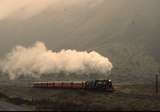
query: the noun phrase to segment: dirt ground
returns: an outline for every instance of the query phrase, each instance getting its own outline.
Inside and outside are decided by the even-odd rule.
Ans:
[[[20,110],[76,110],[81,111],[81,110],[85,111],[96,110],[133,110],[160,110],[160,94],[158,95],[155,94],[155,90],[153,85],[114,85],[115,90],[113,93],[101,92],[92,91],[78,90],[65,90],[43,89],[39,89],[33,88],[30,86],[17,85],[7,84],[1,84],[0,87],[0,110],[15,110],[13,111]]]

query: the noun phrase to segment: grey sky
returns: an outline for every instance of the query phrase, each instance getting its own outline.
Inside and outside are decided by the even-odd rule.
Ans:
[[[156,57],[160,55],[155,52],[159,51],[160,46],[158,45],[160,40],[159,38],[160,34],[159,32],[160,26],[160,12],[159,14],[160,6],[160,0],[96,0],[52,0],[54,1],[46,0],[40,0],[36,1],[30,0],[0,0],[0,52],[2,56],[16,45],[19,44],[25,45],[32,44],[36,41],[44,41],[49,48],[58,50],[64,48],[66,49],[69,48],[86,50],[95,48],[100,47],[103,42],[108,42],[110,41],[114,43],[115,40],[128,40],[131,42],[135,39],[140,39],[139,44],[142,43],[149,47],[147,49],[151,50]],[[102,50],[101,53],[108,54]]]

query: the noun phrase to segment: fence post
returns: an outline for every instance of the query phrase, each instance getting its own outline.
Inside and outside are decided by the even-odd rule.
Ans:
[[[156,78],[155,76],[156,80],[156,82],[155,87],[156,85],[155,89],[156,87],[156,95],[158,95],[158,74],[156,74]]]

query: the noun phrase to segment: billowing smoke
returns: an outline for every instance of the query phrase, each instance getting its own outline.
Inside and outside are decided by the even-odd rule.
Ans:
[[[74,50],[62,50],[59,52],[53,52],[52,50],[48,50],[44,44],[45,43],[40,42],[36,42],[33,46],[29,47],[18,46],[15,48],[9,53],[7,55],[3,60],[1,63],[1,67],[3,72],[9,75],[10,79],[15,79],[21,76],[26,76],[39,77],[45,74],[57,74],[61,75],[62,72],[68,74],[73,73],[82,75],[93,74],[97,73],[98,74],[109,75],[110,72],[112,68],[112,64],[109,60],[108,58],[101,56],[101,55],[94,51],[90,52],[84,51],[85,52],[81,52]]]

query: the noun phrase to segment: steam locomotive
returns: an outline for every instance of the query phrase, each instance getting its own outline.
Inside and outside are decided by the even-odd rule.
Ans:
[[[91,90],[106,91],[111,92],[115,89],[113,89],[112,81],[110,80],[94,80],[90,81],[77,81],[79,82],[75,81],[74,82],[66,81],[62,81],[46,82],[34,82],[32,86],[34,87],[32,88],[46,88],[61,89],[78,89]]]

